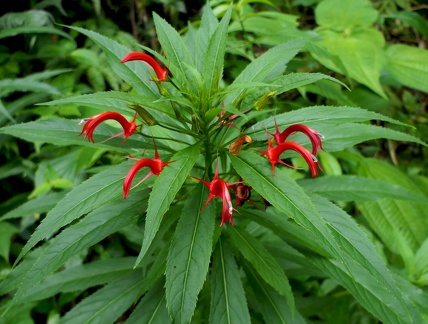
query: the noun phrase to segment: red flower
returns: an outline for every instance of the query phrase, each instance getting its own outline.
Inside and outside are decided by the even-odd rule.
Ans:
[[[279,131],[277,124],[275,120],[275,128],[276,130],[275,134],[272,134],[278,146],[281,143],[285,142],[288,136],[296,132],[301,132],[308,136],[312,144],[312,154],[317,154],[319,147],[324,150],[322,146],[322,141],[324,138],[324,136],[316,131],[302,124],[295,124],[288,127],[282,132]]]
[[[221,227],[225,221],[233,225],[233,210],[234,210],[231,199],[230,193],[228,187],[233,185],[237,183],[227,183],[223,180],[219,179],[218,174],[218,165],[217,165],[215,174],[214,179],[210,182],[199,178],[195,178],[204,183],[209,189],[210,194],[202,209],[206,207],[213,197],[218,197],[223,200],[222,215],[222,219],[220,225]]]
[[[297,143],[293,142],[284,142],[280,143],[277,147],[273,147],[270,139],[268,136],[268,149],[265,151],[258,151],[267,156],[272,166],[272,173],[275,175],[274,169],[276,164],[279,163],[291,167],[291,166],[287,164],[280,159],[280,155],[287,150],[293,150],[300,154],[304,158],[306,162],[309,166],[313,177],[317,176],[317,166],[322,172],[322,169],[319,164],[317,159],[314,155],[301,145]]]
[[[124,116],[116,112],[105,112],[95,116],[93,116],[87,119],[82,119],[80,123],[85,123],[79,135],[79,137],[82,133],[86,132],[84,138],[89,140],[89,141],[94,143],[93,134],[94,131],[97,126],[104,121],[109,120],[114,120],[118,121],[121,125],[123,129],[123,131],[103,141],[103,142],[122,135],[126,135],[122,143],[122,144],[126,141],[128,137],[135,133],[137,126],[135,122],[136,118],[136,112],[131,122],[127,121]]]
[[[154,70],[159,81],[164,81],[167,77],[168,73],[168,69],[163,69],[155,59],[149,55],[145,53],[139,52],[131,52],[126,55],[121,61],[121,63],[124,63],[130,61],[136,60],[140,60],[145,62],[152,67],[153,71]]]
[[[123,185],[124,198],[126,198],[131,188],[133,180],[140,169],[144,167],[150,167],[150,172],[141,180],[133,187],[137,186],[143,182],[149,177],[153,175],[159,175],[165,166],[173,162],[172,161],[168,162],[163,162],[159,157],[157,149],[155,142],[154,143],[155,155],[155,159],[144,158],[137,161],[132,167],[125,178]]]

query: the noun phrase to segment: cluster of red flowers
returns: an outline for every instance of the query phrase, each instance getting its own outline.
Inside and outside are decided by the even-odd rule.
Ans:
[[[291,125],[281,132],[275,121],[275,134],[271,134],[276,142],[276,146],[273,146],[269,133],[268,136],[268,147],[266,151],[259,151],[260,154],[266,155],[272,166],[272,172],[275,176],[275,165],[279,163],[291,167],[279,158],[284,151],[292,150],[298,153],[304,158],[310,169],[313,177],[317,175],[317,168],[322,170],[315,155],[317,154],[319,148],[323,149],[322,144],[323,136],[310,128],[302,124]],[[252,187],[244,184],[241,178],[239,182],[226,182],[219,178],[217,164],[215,175],[213,180],[209,182],[199,178],[195,178],[204,183],[209,189],[209,196],[203,208],[215,197],[221,198],[223,202],[221,226],[225,222],[233,224],[233,212],[234,210],[229,190],[229,186],[235,192],[236,200],[236,206],[242,206],[246,201],[250,201]],[[96,127],[101,123],[107,120],[116,120],[122,126],[123,131],[105,140],[124,135],[124,139],[122,144],[133,134],[137,132],[138,125],[136,125],[136,113],[131,121],[126,120],[126,118],[117,112],[105,112],[98,115],[87,118],[81,121],[84,125],[80,135],[85,133],[84,138],[94,143],[93,134]],[[165,166],[172,162],[165,162],[160,159],[157,149],[156,143],[154,142],[155,155],[154,159],[146,158],[139,159],[133,166],[128,173],[123,183],[124,199],[128,196],[133,180],[141,168],[148,167],[150,171],[136,186],[143,182],[149,177],[153,175],[159,175]],[[147,54],[138,52],[133,52],[126,55],[121,62],[123,63],[134,60],[140,60],[146,62],[154,71],[156,75],[157,81],[164,81],[168,75],[168,70],[160,66],[157,61]],[[312,145],[312,152],[308,151],[305,147],[293,141],[287,141],[288,136],[296,132],[302,132],[308,137]],[[241,137],[231,145],[230,150],[233,154],[238,154],[243,144],[252,142],[251,137],[247,135]],[[218,126],[234,126],[231,122],[238,115],[233,115],[222,122]],[[223,111],[219,118],[221,119],[226,111]]]

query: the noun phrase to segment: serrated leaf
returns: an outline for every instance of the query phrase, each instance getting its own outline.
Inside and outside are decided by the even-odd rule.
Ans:
[[[204,64],[202,74],[205,81],[205,88],[208,98],[212,93],[212,92],[218,88],[218,82],[221,80],[223,72],[224,57],[226,46],[227,32],[230,19],[232,11],[232,6],[230,6],[228,10],[223,17],[220,23],[212,36],[209,41],[208,48],[204,60]]]
[[[84,299],[61,319],[61,323],[109,323],[113,322],[121,315],[136,301],[143,291],[144,284],[144,280],[143,272],[139,270],[133,270],[123,277],[103,287],[88,297]]]
[[[271,86],[267,86],[263,87],[261,85],[254,90],[248,92],[243,101],[243,106],[249,105],[253,105],[255,102],[257,100],[265,94],[273,92],[275,96],[296,88],[311,84],[324,79],[338,83],[346,87],[346,85],[336,79],[324,74],[320,73],[293,73],[285,75],[270,80]]]
[[[109,201],[122,195],[122,184],[127,173],[132,165],[133,161],[127,161],[119,165],[111,167],[97,174],[76,187],[71,191],[57,204],[55,208],[51,210],[36,229],[22,250],[15,263],[16,263],[33,247],[42,240],[56,233],[62,227],[70,223],[81,216],[99,206]]]
[[[152,323],[154,324],[159,323],[166,324],[172,322],[167,310],[166,306],[166,302],[164,284],[165,280],[161,279],[148,291],[141,300],[134,310],[131,315],[125,323],[128,324]]]
[[[353,283],[348,283],[347,287],[362,304],[365,307],[385,322],[397,323],[408,322],[413,314],[414,311],[410,302],[403,298],[402,294],[394,283],[392,276],[373,245],[369,240],[366,235],[348,215],[332,203],[321,197],[313,196],[312,199],[321,215],[326,219],[337,241],[345,253],[343,255],[343,259],[349,270],[344,270],[352,279]],[[364,290],[366,290],[373,295],[370,299]],[[342,265],[332,262],[339,268],[343,268]]]
[[[186,82],[179,88],[186,89],[190,87],[194,89],[196,83],[191,73],[186,67],[186,65],[195,68],[194,63],[181,37],[175,29],[162,18],[154,12],[153,17],[158,38],[168,62],[167,68],[171,71],[175,78],[176,82]]]
[[[122,58],[131,51],[131,50],[113,40],[110,39],[98,33],[83,28],[72,26],[66,26],[85,35],[95,42],[104,52],[113,71],[120,77],[134,88],[140,94],[153,98],[159,98],[159,94],[149,72],[153,72],[144,64],[140,64],[140,62],[121,63]]]
[[[63,271],[54,274],[48,277],[27,292],[25,299],[25,304],[29,301],[34,301],[48,298],[59,293],[70,292],[88,289],[88,288],[104,284],[117,279],[121,277],[132,270],[135,262],[135,257],[125,257],[121,258],[118,258],[92,261],[93,262],[69,268]]]
[[[79,120],[51,119],[45,119],[31,122],[7,126],[0,129],[0,133],[4,133],[32,142],[49,143],[64,146],[75,145],[88,146],[94,148],[102,148],[122,152],[126,152],[132,148],[152,148],[153,145],[151,141],[141,136],[136,134],[128,138],[126,142],[121,146],[123,138],[114,138],[105,143],[100,142],[120,132],[120,129],[104,124],[102,124],[97,127],[94,135],[95,143],[91,143],[82,136],[78,136],[82,129],[82,125],[79,125]]]
[[[159,228],[163,215],[165,214],[174,198],[177,193],[186,179],[196,161],[199,156],[199,152],[200,142],[188,147],[176,153],[170,160],[172,163],[166,166],[157,179],[156,179],[151,196],[150,196],[146,219],[145,232],[142,246],[136,262],[136,266],[141,261],[151,244]]]
[[[28,291],[56,270],[74,255],[98,242],[127,224],[138,215],[140,210],[144,208],[144,203],[148,196],[149,191],[145,189],[145,193],[141,196],[126,200],[118,199],[112,201],[106,205],[93,211],[78,223],[71,226],[63,231],[56,237],[52,241],[47,247],[44,252],[25,273],[12,302],[13,303],[20,303],[26,298]]]
[[[358,207],[371,227],[388,247],[393,252],[400,253],[397,241],[394,234],[394,230],[399,230],[407,242],[414,251],[422,244],[428,235],[428,212],[425,204],[412,203],[404,201],[392,199],[383,199],[375,202],[361,202],[357,204]],[[360,163],[358,174],[367,177],[380,180],[403,187],[415,193],[415,195],[424,195],[413,182],[408,178],[406,174],[385,162],[373,159],[366,159]]]
[[[252,266],[246,264],[245,270],[251,284],[251,289],[253,290],[261,312],[266,323],[281,323],[285,324],[287,323],[302,324],[306,323],[302,316],[294,309],[294,317],[290,311],[290,310],[286,300],[276,291],[272,287],[262,280]]]
[[[219,23],[212,10],[208,4],[203,7],[203,11],[201,19],[201,23],[197,32],[192,41],[195,42],[194,48],[192,52],[192,55],[199,71],[202,72],[204,61],[208,47],[208,43],[212,35],[217,28]],[[191,41],[188,39],[187,38],[188,43]]]
[[[410,126],[386,116],[360,108],[341,106],[315,106],[311,107],[307,107],[270,117],[252,126],[244,133],[255,137],[259,140],[266,140],[266,129],[272,133],[275,131],[275,119],[281,132],[283,130],[287,127],[297,123],[302,123],[316,130],[321,127],[327,129],[331,127],[353,122],[353,123],[370,121],[371,120],[380,120],[403,126]]]
[[[294,314],[295,306],[292,290],[287,278],[284,272],[275,259],[264,247],[259,241],[245,231],[240,229],[237,226],[230,229],[230,234],[231,240],[236,249],[244,256],[246,260],[252,264],[260,276],[279,293],[286,298],[289,309],[291,314]]]
[[[294,180],[287,175],[279,168],[275,168],[275,178],[273,175],[269,162],[260,156],[250,151],[246,151],[237,156],[229,154],[229,157],[235,169],[238,173],[250,186],[267,200],[280,211],[288,215],[304,228],[315,234],[319,241],[319,246],[328,254],[338,254],[338,248],[335,244],[332,235],[325,222],[318,213],[309,198],[301,188],[296,184]]]
[[[1,217],[0,216],[0,221],[14,218],[34,216],[35,214],[39,214],[47,212],[50,210],[64,197],[65,193],[63,192],[52,192],[45,195],[37,197],[37,198],[27,201],[16,208],[8,212]]]
[[[233,254],[220,237],[213,255],[211,279],[211,302],[209,323],[250,323],[250,317],[245,295],[238,267],[234,258]]]
[[[341,176],[326,176],[313,179],[303,179],[298,181],[298,184],[308,191],[318,194],[328,199],[344,201],[367,201],[378,200],[384,198],[389,198],[403,200],[409,200],[421,203],[428,203],[428,199],[418,195],[399,186],[390,184],[379,180],[355,176],[349,175],[343,175]]]
[[[237,84],[243,82],[257,82],[266,81],[282,74],[284,71],[288,62],[303,48],[307,41],[307,39],[298,39],[300,40],[295,40],[278,45],[272,48],[246,66],[246,67],[236,78],[232,84]],[[243,92],[241,91],[226,97],[225,104],[229,104],[238,97]]]
[[[215,209],[213,203],[209,204],[203,209],[204,203],[207,197],[207,191],[205,186],[201,182],[193,191],[187,200],[180,218],[177,227],[167,260],[166,277],[166,297],[168,310],[174,322],[185,323],[190,322],[196,307],[197,297],[202,287],[207,275],[211,255],[212,241],[212,236],[214,231],[215,215]]]

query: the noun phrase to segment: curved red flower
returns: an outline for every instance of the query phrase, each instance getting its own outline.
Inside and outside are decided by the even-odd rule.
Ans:
[[[141,159],[136,162],[132,167],[126,176],[123,184],[124,198],[128,196],[133,181],[138,171],[144,167],[150,168],[150,172],[140,181],[133,187],[135,187],[142,183],[148,178],[153,175],[159,175],[165,166],[173,162],[172,161],[168,162],[164,162],[160,159],[155,142],[154,141],[155,155],[155,159],[145,158]]]
[[[316,131],[303,124],[295,124],[288,127],[281,133],[275,120],[275,127],[276,131],[273,135],[277,145],[286,141],[287,137],[296,132],[300,132],[304,133],[308,137],[311,142],[312,146],[312,154],[317,154],[319,146],[323,151],[322,142],[324,136]]]
[[[84,138],[93,143],[94,143],[93,134],[96,127],[101,123],[107,120],[115,120],[121,124],[123,131],[103,141],[104,142],[116,137],[123,135],[125,136],[124,140],[123,140],[122,144],[126,141],[128,137],[135,133],[137,126],[135,122],[137,114],[135,113],[133,118],[131,122],[128,122],[124,116],[116,112],[105,112],[98,115],[90,117],[91,118],[81,120],[80,124],[84,122],[85,123],[79,136],[85,132]]]
[[[265,151],[260,151],[260,153],[266,155],[271,163],[272,169],[272,173],[275,175],[274,167],[275,169],[275,164],[279,163],[291,167],[280,159],[280,155],[287,150],[292,150],[300,154],[304,158],[310,169],[313,177],[317,176],[317,166],[322,172],[322,169],[318,162],[317,158],[310,152],[306,148],[299,144],[294,142],[283,142],[274,148],[269,137],[268,138],[268,149]]]
[[[221,198],[223,202],[222,211],[222,219],[220,225],[221,227],[225,222],[233,224],[233,210],[234,210],[230,194],[228,187],[236,184],[235,182],[231,183],[227,183],[223,180],[219,179],[218,174],[218,165],[217,165],[215,174],[214,179],[210,182],[194,177],[206,185],[209,189],[210,193],[202,209],[206,207],[211,200],[215,197]]]
[[[157,61],[151,56],[145,53],[139,52],[130,52],[121,60],[121,64],[129,61],[140,60],[145,62],[152,67],[159,81],[163,81],[167,78],[168,74],[168,70],[167,69],[163,69]]]

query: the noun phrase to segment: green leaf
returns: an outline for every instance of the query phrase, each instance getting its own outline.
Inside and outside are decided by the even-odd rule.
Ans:
[[[2,29],[0,32],[0,39],[3,38],[10,37],[22,34],[55,34],[70,39],[72,39],[70,35],[56,28],[48,26],[21,26],[23,27],[18,27]]]
[[[233,166],[238,173],[250,186],[267,200],[280,211],[288,215],[304,228],[316,235],[319,240],[318,246],[324,250],[325,254],[340,254],[337,247],[334,242],[332,235],[325,222],[318,213],[309,198],[301,188],[295,181],[279,168],[275,168],[275,178],[272,174],[270,163],[265,159],[258,155],[249,151],[245,151],[238,156],[228,154]]]
[[[415,255],[415,272],[421,276],[428,273],[428,236],[417,251]]]
[[[324,0],[318,4],[315,10],[315,17],[317,24],[325,28],[330,28],[335,30],[342,31],[348,28],[363,27],[369,27],[373,25],[377,18],[378,14],[369,0],[349,0],[345,1],[337,0]]]
[[[194,58],[195,64],[197,65],[198,71],[202,72],[204,61],[208,48],[208,44],[214,32],[218,27],[219,23],[212,10],[209,5],[204,5],[203,9],[200,26],[194,38],[192,38],[192,43],[195,42],[194,48],[192,48],[188,45],[189,50],[192,49],[191,53]],[[190,40],[187,34],[187,42],[189,45]]]
[[[150,73],[153,71],[145,64],[141,64],[141,62],[120,63],[123,57],[131,51],[131,50],[120,44],[100,34],[83,28],[72,26],[66,26],[85,35],[95,42],[104,52],[108,59],[108,62],[115,73],[125,81],[131,85],[138,93],[153,98],[159,98],[159,94],[156,87],[155,83],[151,81]]]
[[[47,212],[50,210],[64,197],[65,193],[63,192],[52,192],[47,194],[28,201],[22,204],[16,208],[6,213],[1,217],[0,216],[0,221],[8,219],[23,217],[30,217],[39,214]]]
[[[25,299],[25,304],[29,301],[34,301],[48,298],[59,293],[79,291],[80,290],[85,290],[91,287],[98,286],[117,279],[121,277],[132,270],[135,262],[135,257],[125,257],[121,258],[116,258],[112,259],[98,260],[85,264],[72,267],[48,277],[27,292]]]
[[[426,207],[426,203],[421,204],[392,199],[384,199],[374,202],[363,202],[356,204],[371,227],[391,251],[400,254],[398,243],[394,234],[394,230],[398,230],[410,246],[414,251],[423,243],[428,235],[428,211]],[[420,196],[424,195],[420,190],[407,175],[388,163],[373,159],[366,159],[360,163],[358,171],[359,175],[374,179],[382,180],[391,184],[400,186]]]
[[[288,62],[305,46],[307,39],[302,38],[302,39],[290,41],[276,46],[272,48],[246,66],[244,70],[237,76],[232,85],[244,82],[260,82],[269,80],[282,74],[284,71]],[[225,104],[228,104],[235,100],[242,93],[242,89],[239,93],[228,95],[225,100]]]
[[[177,82],[186,82],[181,88],[184,89],[191,87],[195,90],[196,81],[187,67],[191,67],[195,68],[195,65],[181,37],[175,29],[156,13],[153,13],[153,18],[155,25],[157,35],[168,62],[168,68],[174,76]]]
[[[245,265],[245,271],[251,284],[251,288],[254,292],[255,297],[259,305],[259,308],[263,316],[265,323],[287,323],[302,324],[306,323],[302,316],[295,310],[294,319],[285,299],[270,286],[263,281],[251,265]]]
[[[428,60],[428,50],[406,45],[398,44],[389,46],[386,52],[387,53],[388,61],[385,69],[399,82],[404,85],[421,91],[428,92],[428,68],[426,64]]]
[[[324,198],[313,196],[312,200],[317,207],[319,212],[327,221],[336,240],[345,253],[342,258],[349,270],[345,270],[341,264],[333,262],[336,268],[343,268],[343,272],[348,272],[349,278],[351,282],[347,283],[345,287],[352,292],[355,297],[360,303],[384,322],[393,323],[398,323],[409,322],[411,316],[414,311],[412,304],[406,299],[402,295],[395,284],[391,274],[371,242],[366,235],[348,215],[335,205]],[[336,275],[332,277],[337,280],[341,277]],[[373,296],[368,297],[367,292]]]
[[[42,93],[59,95],[60,93],[58,89],[46,83],[37,81],[30,80],[25,78],[19,79],[6,79],[0,80],[0,97],[4,97],[11,93],[16,92],[35,92]]]
[[[61,319],[61,323],[109,323],[113,322],[125,312],[129,308],[130,308],[142,293],[144,288],[143,273],[141,270],[133,270],[123,277],[107,285],[88,297],[84,299]]]
[[[100,92],[89,94],[68,97],[40,104],[41,105],[55,106],[59,105],[70,104],[70,103],[80,105],[84,107],[87,106],[99,110],[99,112],[112,111],[118,112],[122,114],[129,115],[131,110],[125,106],[128,104],[133,104],[140,105],[151,112],[155,111],[175,118],[175,115],[170,106],[166,103],[159,100],[154,101],[153,98],[135,93],[115,91],[108,91],[106,92]]]
[[[240,273],[232,252],[225,244],[220,236],[213,255],[211,279],[211,303],[209,323],[250,323],[250,317],[245,295],[241,280]]]
[[[389,14],[384,16],[384,18],[387,18],[398,19],[410,26],[415,28],[422,36],[427,35],[428,27],[428,23],[425,18],[421,15],[414,11],[410,11],[402,10],[403,11],[398,11],[390,13]]]
[[[326,129],[328,129],[352,122],[364,122],[372,120],[380,120],[399,125],[406,126],[410,126],[386,116],[360,108],[337,106],[315,106],[298,109],[288,112],[267,118],[261,122],[255,124],[244,133],[253,136],[259,140],[266,140],[266,129],[272,133],[275,131],[275,120],[279,127],[280,131],[293,124],[302,123],[318,131],[320,127]]]
[[[82,129],[82,125],[79,125],[79,120],[51,119],[44,119],[31,122],[7,126],[0,129],[0,133],[4,133],[32,142],[36,142],[49,143],[62,146],[79,145],[88,146],[94,148],[98,148],[111,149],[117,151],[126,152],[131,148],[152,148],[153,145],[151,141],[141,136],[136,134],[128,138],[126,142],[120,146],[124,138],[114,138],[105,143],[100,142],[120,132],[120,129],[104,124],[99,125],[96,130],[94,135],[95,143],[92,143],[83,138],[83,136],[78,136]]]
[[[238,226],[229,228],[231,240],[236,249],[254,266],[260,276],[280,294],[286,298],[290,312],[294,317],[295,305],[292,290],[287,278],[283,270],[275,259],[264,247],[259,241],[244,230],[238,229]]]
[[[384,198],[389,198],[403,200],[409,200],[421,203],[428,203],[428,199],[418,195],[399,186],[390,184],[386,182],[374,179],[348,175],[344,175],[340,176],[326,176],[313,179],[303,179],[298,181],[298,184],[307,190],[318,194],[324,197],[332,200],[349,201],[367,201],[378,200]]]
[[[6,222],[2,221],[1,223],[0,221],[0,257],[1,255],[8,264],[9,260],[9,252],[11,243],[11,239],[14,234],[19,233],[19,229],[14,226],[8,222]]]
[[[202,210],[205,201],[207,197],[207,191],[205,185],[199,184],[192,192],[185,204],[180,218],[177,227],[167,260],[166,277],[166,292],[167,306],[170,314],[174,322],[185,323],[189,323],[192,317],[196,307],[197,297],[202,287],[207,275],[211,255],[212,243],[212,236],[214,231],[215,215],[215,209],[213,203],[209,204],[206,208]]]
[[[15,263],[16,263],[33,247],[42,240],[54,234],[62,227],[70,223],[83,215],[115,198],[119,197],[122,193],[122,183],[134,161],[127,161],[119,165],[111,167],[104,171],[97,174],[76,187],[65,196],[47,215],[36,229],[22,250]]]
[[[252,91],[248,91],[248,92],[243,101],[244,106],[248,105],[252,105],[261,97],[269,92],[273,92],[275,96],[296,88],[311,84],[323,79],[324,79],[338,83],[346,87],[346,85],[336,79],[321,73],[292,73],[290,74],[284,75],[271,80],[271,86],[259,87]]]
[[[228,27],[232,11],[232,6],[230,6],[214,33],[210,39],[204,60],[204,64],[202,74],[204,78],[205,82],[205,89],[208,97],[212,94],[213,90],[217,90],[219,81],[221,80],[223,72],[224,57],[225,53]]]
[[[171,164],[167,165],[156,180],[149,200],[149,204],[146,219],[145,232],[142,246],[136,262],[136,266],[141,261],[151,244],[159,228],[163,215],[165,214],[174,198],[189,174],[199,155],[199,151],[200,143],[196,143],[176,153],[169,161],[173,161]]]
[[[13,303],[20,303],[25,300],[30,289],[40,282],[75,255],[105,238],[130,222],[137,216],[143,208],[149,192],[145,189],[145,193],[140,196],[135,196],[130,199],[125,200],[119,199],[114,200],[102,207],[95,210],[89,214],[79,222],[69,227],[56,236],[46,248],[43,253],[25,273],[12,302]]]
[[[161,279],[148,291],[141,300],[135,308],[131,315],[125,323],[127,324],[154,323],[154,324],[159,323],[166,324],[172,322],[167,310],[166,306],[166,302],[164,284],[165,280]]]

